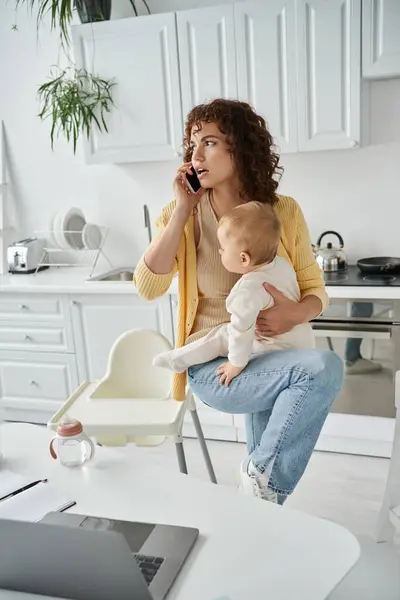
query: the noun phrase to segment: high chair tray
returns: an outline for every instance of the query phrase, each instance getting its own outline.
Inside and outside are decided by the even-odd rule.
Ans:
[[[91,396],[98,390],[99,382],[90,382],[86,381],[79,387],[47,423],[47,427],[52,430],[56,430],[59,423],[66,418],[78,419],[82,424],[87,435],[97,437],[101,436],[128,435],[166,434],[166,426],[173,426],[184,416],[186,402],[177,402],[173,399],[157,398],[153,399],[145,398],[95,398]]]

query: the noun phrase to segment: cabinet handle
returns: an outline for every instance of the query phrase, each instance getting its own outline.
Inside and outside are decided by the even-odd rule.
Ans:
[[[36,381],[31,379],[30,378],[29,383],[31,386],[36,386],[38,385]]]
[[[351,148],[352,147],[354,147],[358,146],[358,142],[354,140],[353,139],[350,143]]]
[[[73,299],[72,304],[73,306],[77,306],[78,304],[78,302],[74,300]]]
[[[25,304],[20,304],[19,308],[21,309],[19,310],[27,310],[28,308],[29,307]]]
[[[26,342],[27,341],[32,341],[31,335],[30,337],[28,334],[25,334],[24,338]]]
[[[179,306],[178,305],[178,301],[174,300],[172,300],[172,305],[175,307]]]

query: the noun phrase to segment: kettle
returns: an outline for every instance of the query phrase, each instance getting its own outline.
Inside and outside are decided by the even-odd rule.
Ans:
[[[315,253],[317,262],[322,270],[325,272],[334,272],[347,270],[348,266],[346,256],[343,249],[344,245],[343,239],[340,234],[334,231],[325,231],[320,236],[315,247]],[[331,242],[328,242],[326,246],[322,247],[321,246],[322,239],[327,235],[333,235],[337,237],[339,241],[339,247],[333,246]]]

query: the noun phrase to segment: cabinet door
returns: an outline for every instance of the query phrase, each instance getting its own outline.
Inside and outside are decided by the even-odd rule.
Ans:
[[[245,415],[234,415],[234,424],[236,432],[237,440],[239,442],[245,442],[247,441],[246,436],[245,419]]]
[[[109,353],[116,339],[125,332],[132,329],[152,329],[160,332],[172,342],[172,330],[170,300],[168,295],[152,302],[144,301],[134,294],[123,296],[109,295],[102,295],[78,296],[71,299],[71,307],[80,382],[85,380],[94,381],[102,378],[106,373]]]
[[[299,149],[305,151],[351,148],[357,146],[360,140],[360,38],[361,0],[297,0],[297,38],[298,74]]]
[[[15,421],[26,421],[38,423],[46,423],[68,398],[78,386],[77,368],[75,355],[71,354],[28,352],[16,352],[0,350],[0,405],[5,419]]]
[[[68,322],[68,309],[65,298],[60,296],[49,294],[29,294],[29,295],[9,293],[2,293],[0,297],[0,322],[7,321],[13,321],[21,324],[21,326],[28,321],[32,323],[61,324]],[[18,275],[13,276],[18,278]]]
[[[363,76],[367,78],[377,78],[396,77],[400,76],[400,0],[363,0],[363,21],[362,25],[363,53]]]
[[[231,5],[227,5],[183,11],[177,13],[182,102],[184,118],[193,106],[219,97],[228,98],[237,98],[234,28],[233,19],[233,9]]]
[[[28,323],[10,322],[5,321],[3,324],[0,320],[0,349],[9,350],[20,350],[34,352],[74,352],[74,345],[72,332],[69,322],[66,326],[60,325],[55,325],[50,322],[47,326],[41,322],[41,325]]]
[[[114,79],[113,97],[116,105],[107,116],[108,133],[100,133],[95,128],[85,146],[85,155],[88,163],[151,161],[175,159],[181,146],[182,126],[175,15],[166,13],[136,18],[116,20],[77,26],[72,28],[76,65],[107,79]]]
[[[234,415],[216,410],[206,405],[197,398],[195,400],[199,418],[200,419],[204,435],[206,439],[210,439],[228,441],[238,441],[234,421]],[[183,435],[186,437],[197,437],[190,412],[186,412],[184,419]]]
[[[236,48],[238,79],[238,99],[249,102],[266,119],[270,131],[282,152],[297,152],[296,56],[295,31],[295,0],[276,0],[272,2],[257,1],[241,2],[234,5],[235,16]]]

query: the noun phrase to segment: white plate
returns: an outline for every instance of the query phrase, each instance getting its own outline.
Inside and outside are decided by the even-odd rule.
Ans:
[[[100,227],[94,224],[90,223],[86,223],[82,231],[82,237],[83,243],[85,248],[90,249],[97,249],[101,246],[102,238],[102,233]]]
[[[63,233],[62,229],[63,213],[57,213],[54,218],[53,223],[53,236],[57,246],[61,249],[65,249],[68,248]]]
[[[53,215],[50,220],[49,222],[48,235],[48,244],[51,246],[57,246],[57,243],[54,236],[54,226],[56,215]]]
[[[67,247],[74,249],[83,249],[84,247],[82,236],[82,231],[86,224],[86,220],[84,214],[79,208],[73,207],[67,211],[63,217],[61,229]]]

